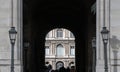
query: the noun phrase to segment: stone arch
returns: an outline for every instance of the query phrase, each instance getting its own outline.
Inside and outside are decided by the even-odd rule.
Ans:
[[[75,54],[76,58],[75,61],[77,72],[87,72],[89,68],[90,66],[91,68],[92,52],[90,46],[91,37],[96,35],[96,23],[92,21],[96,21],[94,16],[90,13],[90,7],[95,0],[77,0],[73,2],[70,2],[69,5],[66,5],[67,2],[63,1],[59,1],[64,4],[55,4],[58,3],[59,3],[58,1],[55,3],[55,1],[50,1],[50,3],[44,0],[43,0],[40,2],[36,0],[29,0],[31,1],[24,0],[23,2],[25,7],[24,8],[23,17],[24,19],[23,24],[24,30],[23,35],[23,39],[26,40],[30,41],[30,46],[32,47],[28,48],[28,54],[27,56],[29,61],[26,63],[23,64],[27,64],[28,68],[30,72],[44,72],[44,64],[42,63],[45,63],[45,51],[44,46],[46,34],[51,30],[55,28],[65,28],[69,30],[74,34],[75,38],[75,47],[76,45]],[[25,58],[26,57],[22,58],[25,59]],[[58,6],[61,5],[63,6]],[[73,4],[75,5],[72,5]]]
[[[72,62],[69,62],[69,68],[72,68],[70,67],[75,66],[75,62],[74,61],[70,61]]]
[[[64,67],[64,62],[60,61],[59,60],[56,64],[56,69],[58,70],[62,67]]]

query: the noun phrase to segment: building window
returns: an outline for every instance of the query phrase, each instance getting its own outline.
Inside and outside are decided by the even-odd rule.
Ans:
[[[63,30],[61,29],[57,29],[57,35],[58,39],[59,37],[63,37]]]
[[[74,46],[70,46],[70,55],[74,56],[75,54],[75,47]]]
[[[49,53],[50,49],[49,46],[46,46],[45,50],[45,54],[47,55],[51,54]]]
[[[72,32],[70,32],[70,38],[74,38],[74,36]]]
[[[63,48],[63,47],[60,43],[57,47],[57,51],[56,52],[57,56],[65,56],[65,48]]]

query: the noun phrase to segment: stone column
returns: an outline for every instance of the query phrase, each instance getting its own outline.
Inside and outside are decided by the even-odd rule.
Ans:
[[[105,26],[106,26],[109,31],[110,29],[110,25],[109,20],[110,22],[109,17],[109,8],[110,8],[109,4],[109,0],[105,0],[105,10],[103,9],[104,7],[103,6],[104,0],[96,0],[96,72],[104,72],[104,52],[103,43],[101,35],[101,33],[100,33],[102,29],[103,25],[103,19],[105,18]],[[109,55],[110,51],[109,44],[108,42],[107,49],[107,57],[109,58],[110,56]],[[110,64],[108,64],[108,71],[109,72],[111,71],[109,69],[110,69],[109,66],[110,68]],[[104,10],[106,14],[105,13],[105,17],[104,18],[103,12],[104,14]],[[108,59],[108,63],[109,63],[109,59]]]
[[[118,63],[117,62],[118,59],[117,54],[119,50],[120,45],[120,41],[117,37],[117,36],[112,35],[112,38],[110,38],[110,45],[112,49],[113,55],[113,59],[112,57],[113,61],[112,59],[113,63],[112,62],[113,65],[113,72],[117,72],[117,67]]]
[[[113,50],[114,62],[113,72],[117,72],[117,56],[118,50]]]
[[[56,61],[54,61],[56,60],[52,61],[52,65],[54,70],[56,69]]]

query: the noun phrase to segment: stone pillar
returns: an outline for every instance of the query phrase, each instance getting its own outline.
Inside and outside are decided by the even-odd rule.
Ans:
[[[54,59],[52,62],[53,69],[55,70],[56,68],[56,61]]]
[[[105,0],[105,10],[103,9],[104,7],[103,8],[104,5],[103,4],[104,0],[96,0],[96,10],[97,8],[96,13],[96,72],[104,72],[104,52],[103,54],[104,50],[103,43],[101,35],[101,31],[103,26],[103,19],[105,19],[105,26],[106,26],[109,31],[110,29],[110,18],[109,20],[110,16],[110,13],[109,8],[110,10],[109,1],[111,0]],[[108,72],[110,72],[110,64],[109,59],[110,61],[109,57],[110,59],[110,50],[109,45],[111,44],[108,43],[107,47],[107,51],[108,55],[107,53],[108,57],[107,55],[108,59]],[[103,16],[104,11],[105,11],[105,15]]]
[[[12,8],[11,4],[12,6],[11,2],[12,0],[0,0],[0,72],[10,72],[11,58],[10,59],[11,55],[11,48],[9,36],[8,31],[9,30],[11,26],[11,21],[12,19],[11,14],[12,16],[11,12]],[[13,25],[14,25],[18,33],[17,32],[17,37],[15,45],[14,60],[14,66],[15,72],[23,72],[22,63],[23,60],[22,59],[22,35],[21,36],[22,32],[22,13],[21,15],[22,9],[22,0],[13,0]]]
[[[117,61],[118,57],[117,56],[118,50],[113,50],[114,62],[114,66],[113,64],[114,68],[113,66],[113,72],[118,72],[117,69],[117,65],[118,65]]]

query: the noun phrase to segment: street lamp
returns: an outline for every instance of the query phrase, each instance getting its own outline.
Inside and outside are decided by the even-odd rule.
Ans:
[[[96,72],[95,68],[96,70],[95,66],[96,68],[96,37],[93,37],[92,40],[92,45],[93,57],[93,67],[92,68],[93,72]]]
[[[24,57],[24,64],[23,62],[24,66],[24,72],[27,72],[27,65],[28,59],[27,55],[28,53],[28,49],[30,45],[29,41],[24,41],[24,49],[23,53]]]
[[[104,70],[105,68],[105,72],[108,72],[108,68],[107,55],[107,45],[109,37],[109,31],[105,28],[107,27],[103,27],[103,30],[101,31],[103,43],[104,45],[104,55],[105,65]]]
[[[15,27],[11,27],[11,29],[9,31],[9,36],[11,44],[11,72],[14,72],[14,45],[15,45],[17,30],[16,32]]]

